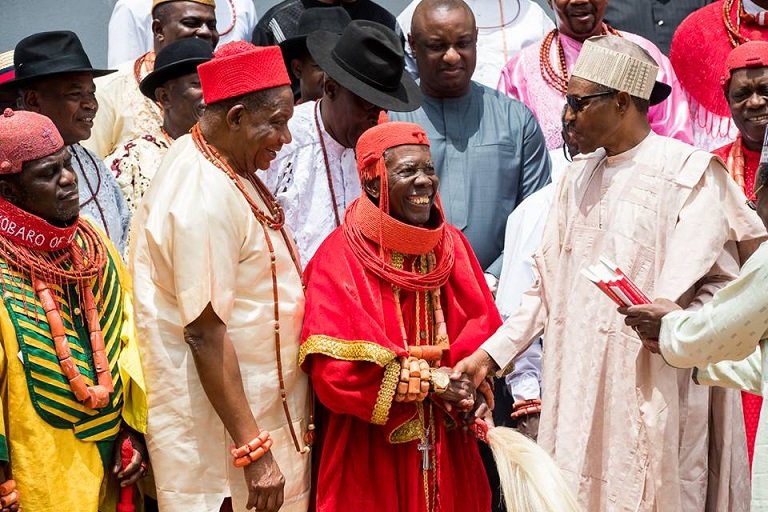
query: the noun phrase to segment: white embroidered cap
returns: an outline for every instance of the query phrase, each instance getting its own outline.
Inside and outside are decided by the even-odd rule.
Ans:
[[[659,66],[646,50],[634,43],[615,35],[594,36],[585,41],[572,71],[572,76],[591,81],[619,91],[624,91],[635,97],[647,100],[651,99],[656,82]]]

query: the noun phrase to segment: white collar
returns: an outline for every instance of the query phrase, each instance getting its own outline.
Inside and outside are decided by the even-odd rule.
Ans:
[[[750,14],[755,15],[766,10],[757,5],[751,0],[743,0],[743,5],[744,11]]]

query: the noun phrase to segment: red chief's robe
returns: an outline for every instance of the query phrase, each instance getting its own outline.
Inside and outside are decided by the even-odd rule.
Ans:
[[[303,369],[309,374],[319,401],[318,422],[317,481],[315,489],[316,509],[322,512],[354,511],[371,512],[427,512],[424,487],[429,487],[433,510],[447,512],[487,512],[490,508],[490,490],[474,438],[462,428],[455,412],[447,414],[439,399],[424,401],[425,423],[429,423],[429,410],[433,410],[437,449],[429,453],[436,463],[426,483],[422,470],[422,454],[417,448],[424,432],[416,404],[394,402],[393,398],[400,371],[400,358],[407,355],[401,335],[392,286],[367,270],[352,251],[343,231],[341,227],[331,234],[321,246],[305,270],[306,304],[300,360]],[[485,282],[482,271],[467,241],[457,229],[446,224],[445,235],[454,239],[455,263],[447,283],[441,288],[441,300],[451,347],[443,357],[442,366],[451,366],[471,353],[498,328],[501,320]],[[428,340],[434,337],[431,298],[427,303],[429,324],[425,323],[424,294],[402,291],[400,301],[409,344],[414,344],[417,328],[427,331]],[[405,268],[410,270],[414,258],[405,256]],[[422,305],[417,319],[416,303]]]

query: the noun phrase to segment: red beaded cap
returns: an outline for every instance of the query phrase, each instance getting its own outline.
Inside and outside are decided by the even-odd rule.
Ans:
[[[744,68],[749,68],[768,67],[768,41],[749,41],[738,46],[731,51],[726,59],[724,72],[721,81],[726,92],[726,94],[729,87],[730,79],[733,71]]]
[[[290,85],[290,79],[284,63],[281,51],[278,46],[259,47],[243,41],[234,41],[224,45],[215,52],[213,59],[198,66],[198,72],[206,104],[212,104],[216,102],[250,93],[281,86]]]
[[[14,111],[8,107],[0,117],[0,174],[12,174],[21,172],[23,163],[39,159],[50,155],[60,150],[65,145],[56,127],[49,118],[38,113],[27,111]]]
[[[386,150],[397,146],[410,144],[421,145],[430,145],[426,132],[417,124],[405,122],[385,122],[367,130],[360,136],[356,148],[357,167],[363,180],[371,180],[379,175],[375,165],[382,157]]]

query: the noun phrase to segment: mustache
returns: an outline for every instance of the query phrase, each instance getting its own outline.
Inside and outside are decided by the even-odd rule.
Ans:
[[[566,14],[570,16],[579,16],[591,14],[596,14],[596,8],[591,4],[585,5],[587,6],[579,5],[574,6],[570,3],[565,9]]]

